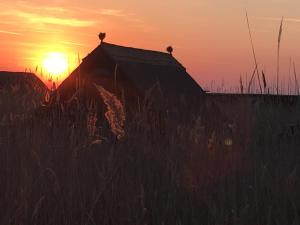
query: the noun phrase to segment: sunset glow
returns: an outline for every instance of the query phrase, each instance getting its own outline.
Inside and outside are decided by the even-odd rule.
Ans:
[[[49,74],[54,76],[58,76],[66,72],[68,67],[68,64],[66,56],[62,53],[49,53],[43,62],[43,66]]]
[[[27,68],[33,70],[37,67],[41,68],[44,64],[45,54],[52,52],[60,52],[66,55],[69,62],[68,70],[72,70],[78,66],[78,54],[81,59],[98,46],[99,42],[98,36],[99,32],[106,32],[107,36],[105,41],[121,45],[160,51],[164,51],[170,44],[174,49],[173,55],[186,67],[188,72],[203,86],[208,87],[212,86],[239,87],[240,75],[245,82],[251,75],[254,68],[254,64],[244,10],[248,11],[249,18],[259,70],[264,70],[270,85],[276,80],[276,56],[278,32],[281,18],[284,17],[280,56],[280,83],[286,86],[293,75],[290,71],[290,61],[295,62],[296,69],[300,67],[300,53],[296,47],[300,36],[300,20],[298,11],[300,4],[299,0],[270,0],[266,1],[256,0],[251,1],[211,0],[164,1],[156,0],[149,2],[134,0],[126,2],[120,0],[108,1],[89,0],[85,1],[78,0],[70,1],[55,0],[51,1],[33,0],[1,0],[0,5],[1,9],[0,16],[0,47],[3,53],[0,57],[0,70],[23,71]],[[66,75],[60,77],[64,79]]]

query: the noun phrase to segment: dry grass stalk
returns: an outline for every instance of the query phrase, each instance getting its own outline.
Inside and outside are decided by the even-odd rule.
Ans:
[[[242,82],[242,77],[240,75],[240,90],[243,95],[244,90],[243,81]]]
[[[248,84],[248,93],[250,93],[250,91],[252,84],[253,79],[255,74],[257,70],[257,66],[256,66],[251,76],[250,80]]]
[[[279,58],[280,54],[280,46],[282,34],[283,28],[283,17],[282,17],[279,30],[278,38],[277,53],[277,74],[276,89],[278,95],[279,93],[279,68],[280,70],[279,66],[280,56]]]
[[[262,89],[261,85],[260,78],[258,70],[258,66],[256,56],[253,42],[252,35],[250,27],[250,25],[247,10],[246,13],[246,17],[248,28],[250,40],[253,54],[255,65],[255,69],[254,73],[253,73],[249,83],[248,89],[248,93],[251,87],[252,81],[254,77],[255,73],[256,72],[259,85],[260,89],[261,94],[262,93]]]
[[[264,94],[267,86],[267,84],[264,71],[262,69],[262,74],[264,89]]]
[[[81,71],[80,64],[81,66],[81,61],[79,53],[77,54],[78,68],[78,78],[76,78],[76,89],[79,89],[81,86]]]
[[[289,66],[288,81],[288,89],[287,92],[289,96],[291,93],[291,70],[292,60],[290,56],[289,61]]]
[[[101,97],[107,108],[107,113],[106,111],[105,116],[106,118],[109,123],[111,130],[117,137],[119,139],[123,137],[124,137],[125,133],[124,126],[126,117],[125,114],[125,110],[122,103],[121,102],[116,96],[105,89],[101,86],[95,84],[95,86],[99,92]]]
[[[293,63],[294,74],[295,82],[295,91],[298,96],[300,94],[299,91],[299,86],[297,78],[296,70],[295,63]]]
[[[114,87],[116,91],[117,89],[117,78],[118,64],[115,65],[114,74]]]

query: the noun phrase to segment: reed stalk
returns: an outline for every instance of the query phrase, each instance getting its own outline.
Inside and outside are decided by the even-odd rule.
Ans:
[[[295,84],[295,92],[298,96],[300,94],[299,91],[299,84],[298,83],[296,70],[295,63],[293,63],[294,74]]]
[[[279,30],[278,37],[277,53],[277,78],[276,82],[277,96],[279,93],[279,73],[280,67],[279,69],[280,57],[280,47],[282,34],[283,28],[283,17],[282,17]]]
[[[248,88],[248,93],[251,87],[252,81],[254,77],[255,73],[256,72],[259,85],[261,94],[262,94],[262,89],[261,85],[260,78],[258,70],[258,65],[256,56],[253,42],[252,35],[250,27],[250,25],[247,10],[246,13],[246,17],[248,28],[249,34],[252,50],[255,66],[255,70],[250,80]]]

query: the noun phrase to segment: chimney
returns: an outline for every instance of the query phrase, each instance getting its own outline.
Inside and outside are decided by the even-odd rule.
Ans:
[[[168,46],[167,49],[166,49],[169,54],[172,55],[173,50],[172,46]]]
[[[98,36],[101,42],[100,43],[101,45],[104,40],[106,36],[106,33],[104,33],[100,32]]]

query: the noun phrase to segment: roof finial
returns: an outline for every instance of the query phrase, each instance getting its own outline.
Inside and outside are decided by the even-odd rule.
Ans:
[[[166,49],[169,54],[172,55],[173,50],[172,46],[168,46],[167,49]]]
[[[106,33],[104,33],[100,32],[99,34],[99,38],[101,42],[102,43],[106,36]]]

